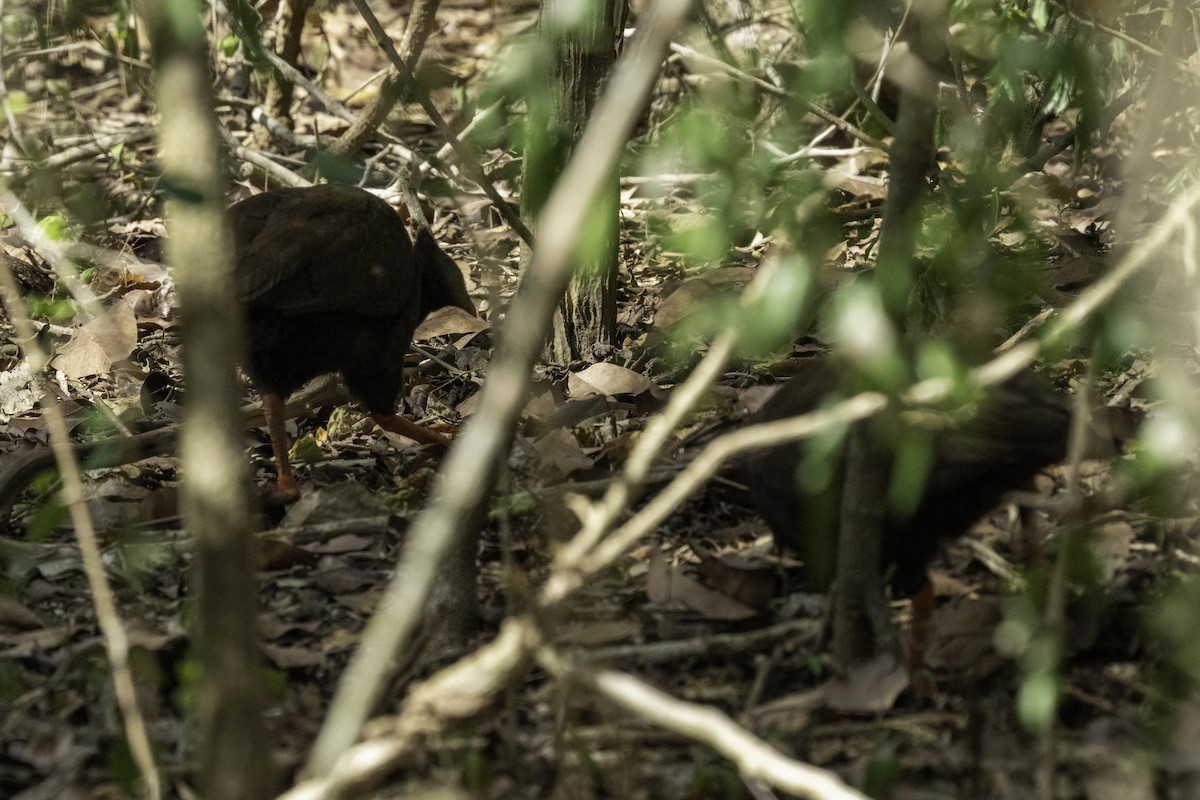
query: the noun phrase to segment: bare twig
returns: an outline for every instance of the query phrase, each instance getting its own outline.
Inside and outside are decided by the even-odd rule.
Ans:
[[[258,594],[252,568],[254,539],[249,535],[248,484],[241,432],[237,423],[239,387],[235,362],[242,349],[242,317],[235,293],[234,237],[225,211],[226,183],[199,0],[159,0],[138,6],[152,47],[155,70],[155,102],[160,112],[158,157],[166,200],[167,258],[174,269],[182,324],[182,365],[189,382],[180,446],[184,477],[181,505],[186,526],[196,542],[197,643],[204,674],[197,707],[198,773],[204,796],[232,800],[261,800],[270,785],[269,749],[262,711],[263,702],[257,633],[247,621],[256,618]]]
[[[499,638],[417,689],[387,733],[387,738],[345,751],[325,777],[296,788],[286,796],[290,800],[338,797],[344,788],[358,784],[409,754],[419,736],[432,735],[446,728],[448,717],[476,714],[500,688],[511,683],[528,665],[520,651],[537,647],[541,637],[533,619],[509,620]],[[716,464],[737,452],[809,436],[831,424],[873,413],[884,407],[886,397],[865,392],[825,411],[747,428],[717,439],[694,461],[702,463],[666,491],[675,498],[649,507],[607,540],[570,543],[574,558],[558,559],[541,595],[539,618],[545,617],[580,584],[580,570],[593,571],[623,553],[638,529],[645,531],[662,509],[671,506],[694,486],[699,475],[714,472]],[[808,784],[792,783],[820,776],[793,762],[777,762],[772,754],[760,751],[761,743],[725,719],[691,715],[691,709],[672,700],[651,695],[619,673],[596,673],[611,678],[609,682],[592,680],[591,686],[616,698],[627,698],[637,713],[651,707],[651,720],[710,742],[743,766],[748,773],[786,788]],[[1037,342],[1028,342],[1007,351],[971,373],[971,380],[979,387],[997,384],[1027,366],[1040,350]],[[1094,285],[1061,315],[1056,337],[1074,328],[1115,291],[1115,287]],[[1160,249],[1187,219],[1187,212],[1200,201],[1200,187],[1182,199],[1147,240]],[[912,386],[902,400],[913,404],[932,403],[946,396],[951,387],[946,380],[929,380]],[[1142,250],[1133,268],[1123,263],[1117,267],[1127,281],[1155,250]],[[459,461],[478,459],[478,451],[463,447],[473,441],[465,436],[455,447]],[[426,535],[430,526],[449,524],[428,514],[420,519],[413,536]],[[406,582],[427,577],[414,571],[407,557],[399,572]],[[446,474],[457,481],[469,475],[451,464]],[[721,730],[716,743],[705,737],[705,729]],[[393,593],[399,580],[388,589],[392,608],[400,598]],[[377,637],[367,634],[365,645],[380,645]]]
[[[820,800],[866,800],[866,796],[849,786],[837,774],[786,757],[766,742],[750,733],[723,713],[710,706],[685,702],[660,691],[629,674],[612,670],[592,670],[571,663],[549,648],[542,648],[538,653],[538,663],[561,681],[582,684],[615,702],[624,708],[656,724],[708,745],[737,765],[744,780],[760,780],[798,796]]]
[[[1081,16],[1072,9],[1066,12],[1070,18],[1079,23],[1123,42],[1154,59],[1158,59],[1195,79],[1200,77],[1200,68],[1187,60],[1173,55],[1169,56],[1165,53],[1132,36],[1091,19]]]
[[[387,33],[364,0],[353,0],[356,7],[378,42],[402,79],[413,91],[418,101],[458,156],[466,173],[487,195],[497,210],[517,235],[528,245],[532,247],[534,242],[532,233],[509,203],[501,197],[495,186],[487,176],[473,151],[454,133],[429,96],[399,54]]]
[[[691,5],[690,0],[661,0],[647,9],[638,34],[620,59],[575,152],[544,206],[542,232],[529,267],[529,279],[524,281],[505,321],[479,410],[450,451],[431,507],[418,518],[394,580],[385,592],[380,611],[368,624],[361,646],[345,672],[311,758],[311,771],[318,776],[326,774],[339,754],[355,741],[389,674],[389,661],[410,641],[440,565],[454,547],[474,558],[474,532],[465,530],[490,491],[499,459],[507,452],[527,391],[531,369],[541,351],[553,312],[568,284],[574,243],[590,211],[590,199],[611,173],[657,76],[671,35],[683,24]]]
[[[261,170],[269,176],[285,186],[310,186],[311,182],[294,172],[279,164],[258,150],[239,144],[228,131],[222,128],[220,134],[227,144],[232,155],[245,161]]]
[[[704,54],[680,44],[672,43],[671,47],[672,51],[684,57],[712,67],[741,81],[749,83],[769,94],[801,103],[812,113],[831,125],[864,143],[885,153],[890,152],[886,144],[829,111],[770,82],[749,74],[720,60]]]

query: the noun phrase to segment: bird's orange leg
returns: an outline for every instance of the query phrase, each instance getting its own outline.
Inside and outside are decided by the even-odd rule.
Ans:
[[[277,470],[277,490],[284,499],[290,501],[300,498],[300,491],[293,475],[288,457],[289,446],[285,426],[284,399],[276,394],[263,394],[262,401]]]
[[[403,416],[395,414],[383,414],[371,412],[370,416],[376,424],[387,431],[408,437],[422,444],[432,444],[447,447],[450,442],[446,437],[422,427]]]

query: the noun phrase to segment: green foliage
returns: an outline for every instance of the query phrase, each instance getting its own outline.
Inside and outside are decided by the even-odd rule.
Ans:
[[[488,794],[487,790],[494,780],[495,776],[495,771],[488,754],[482,751],[476,746],[471,746],[468,750],[462,768],[462,780],[463,784],[473,797],[484,797]]]
[[[898,331],[886,312],[878,286],[867,282],[858,282],[834,296],[829,311],[832,336],[839,346],[840,355],[851,365],[869,379],[874,386],[890,392],[899,392],[910,381],[904,361],[900,356],[900,341]]]
[[[235,35],[243,46],[246,57],[257,72],[266,72],[272,68],[263,45],[262,34],[264,23],[255,6],[248,0],[232,0],[227,6],[229,10],[229,19]]]
[[[130,25],[131,11],[130,3],[126,0],[114,0],[112,4],[113,22],[104,33],[104,43],[107,50],[115,54],[120,54],[133,59],[141,58],[142,50],[138,28]]]
[[[285,697],[286,691],[288,684],[288,675],[286,671],[281,669],[263,668],[262,672],[263,678],[263,686],[266,697],[280,703]]]
[[[27,315],[34,319],[57,323],[67,322],[75,318],[77,310],[71,298],[54,298],[32,294],[25,297]]]
[[[153,581],[156,576],[163,573],[180,570],[183,565],[183,557],[174,543],[166,541],[147,540],[137,532],[131,533],[127,530],[118,529],[117,534],[119,561],[115,566],[120,577],[126,584],[140,591],[146,581]]]
[[[539,511],[539,503],[535,494],[528,491],[520,491],[509,494],[493,496],[490,502],[488,516],[492,522],[502,519],[507,519],[512,521],[531,522],[537,518]]]
[[[25,113],[28,109],[29,105],[29,96],[24,90],[12,90],[2,99],[7,110],[18,116]]]
[[[931,431],[915,426],[904,426],[895,444],[893,465],[887,505],[901,516],[909,516],[915,512],[922,498],[926,481],[934,460],[933,438]]]
[[[884,741],[879,744],[868,762],[863,782],[863,792],[875,800],[889,800],[893,795],[896,787],[896,783],[901,773],[901,764],[897,754],[895,744],[889,741]]]
[[[323,459],[325,454],[320,444],[312,434],[308,434],[295,440],[289,452],[289,458],[295,463],[315,463]]]
[[[176,687],[172,695],[175,707],[185,716],[194,716],[199,706],[200,693],[203,685],[203,668],[198,658],[190,654],[176,662]]]
[[[42,33],[37,17],[28,10],[24,10],[18,5],[15,9],[9,5],[5,7],[5,13],[0,20],[0,35],[3,39],[6,48],[23,43],[32,38]],[[40,43],[44,46],[45,40],[44,35],[40,37]]]
[[[996,630],[995,639],[997,650],[1016,659],[1020,666],[1023,678],[1018,692],[1017,706],[1019,718],[1028,729],[1036,731],[1045,730],[1053,721],[1056,715],[1062,678],[1060,672],[1060,643],[1057,636],[1045,629],[1042,612],[1045,584],[1032,580],[1027,591],[1012,597],[1006,606],[1006,618]]]
[[[1062,590],[1079,613],[1100,615],[1106,602],[1098,565],[1086,532],[1069,531],[1060,539],[1059,564],[1046,570],[1034,570],[1006,605],[1006,618],[997,628],[994,639],[997,651],[1016,659],[1022,675],[1017,700],[1017,710],[1022,723],[1032,731],[1043,731],[1055,721],[1064,682],[1061,666],[1063,645],[1062,634],[1047,611],[1049,604],[1061,602],[1053,596],[1055,579],[1048,570],[1059,569],[1066,586]]]
[[[782,258],[766,289],[760,298],[743,311],[739,310],[738,317],[744,316],[747,324],[742,330],[743,335],[739,341],[739,351],[748,354],[774,351],[810,321],[815,298],[813,279],[815,268],[803,255]]]
[[[552,78],[556,73],[555,53],[551,42],[535,35],[519,39],[497,60],[498,68],[482,89],[478,105],[483,108],[500,103],[494,121],[480,141],[498,143],[507,138],[510,145],[520,152],[523,162],[522,206],[526,212],[536,214],[542,208],[565,162],[572,139],[555,121],[556,86]],[[508,114],[511,109],[522,107],[525,113],[520,124],[514,124]]]
[[[68,515],[68,510],[58,494],[43,499],[38,505],[29,521],[27,528],[27,537],[32,541],[46,541],[53,535],[66,520]],[[49,472],[57,480],[57,469]]]
[[[109,772],[118,784],[128,796],[134,796],[138,794],[138,788],[141,774],[132,755],[126,737],[118,736],[109,741],[106,757]]]
[[[75,225],[64,215],[57,212],[46,216],[38,220],[38,225],[45,235],[56,241],[76,240],[79,236],[79,232]]]
[[[430,491],[431,485],[436,473],[433,469],[425,467],[414,471],[407,475],[396,491],[385,496],[385,502],[390,509],[399,513],[403,513],[419,509],[424,503]]]
[[[1185,192],[1196,184],[1200,179],[1200,159],[1192,158],[1172,176],[1165,185],[1164,192],[1168,197],[1176,197]]]
[[[1176,582],[1151,604],[1147,613],[1147,621],[1158,642],[1167,662],[1178,670],[1194,684],[1200,681],[1200,637],[1195,636],[1195,632],[1200,629],[1200,581],[1194,576],[1189,576]]]
[[[752,797],[745,784],[745,780],[734,767],[725,760],[717,760],[714,755],[709,754],[709,758],[696,765],[693,769],[684,796],[690,798],[709,800],[741,800]]]
[[[241,43],[239,38],[231,34],[224,37],[219,41],[218,45],[225,57],[228,58],[232,57],[236,52]]]

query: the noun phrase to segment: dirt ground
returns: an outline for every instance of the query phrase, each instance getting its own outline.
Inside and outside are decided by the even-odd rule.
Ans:
[[[823,652],[824,597],[802,592],[799,563],[773,548],[768,530],[726,475],[707,483],[648,538],[578,594],[554,644],[563,651],[636,677],[676,698],[716,708],[790,757],[834,771],[876,798],[1082,798],[1104,800],[1194,796],[1200,709],[1182,677],[1199,619],[1177,580],[1196,571],[1195,510],[1185,477],[1162,490],[1185,501],[1169,510],[1132,492],[1135,454],[1081,464],[1085,511],[1066,513],[1053,502],[1066,484],[1065,467],[1047,469],[1021,504],[1006,503],[944,548],[931,569],[934,609],[919,665],[875,664],[835,677]],[[51,298],[33,310],[54,356],[56,398],[79,442],[175,424],[186,388],[180,371],[178,319],[170,272],[159,264],[164,226],[156,191],[148,67],[141,54],[113,58],[108,48],[126,29],[100,6],[48,49],[9,25],[3,64],[8,88],[25,92],[20,126],[47,149],[48,165],[32,171],[4,157],[42,218],[69,209],[44,225],[118,255],[85,262],[103,326],[54,316],[67,306],[41,251],[12,228],[3,232],[5,257],[25,291]],[[486,643],[545,576],[555,549],[577,528],[571,493],[595,496],[620,469],[634,438],[708,344],[677,324],[714,297],[733,294],[751,279],[770,240],[752,236],[717,268],[696,270],[653,235],[655,221],[694,210],[694,191],[683,175],[672,188],[622,180],[620,346],[612,369],[541,370],[481,541],[479,595],[485,618],[473,644]],[[262,508],[259,628],[270,693],[269,723],[281,787],[295,783],[350,654],[389,577],[439,461],[373,426],[334,384],[313,392],[312,409],[289,424],[304,499],[288,508]],[[15,466],[47,451],[48,433],[8,317],[4,318],[0,413],[0,798],[132,798],[135,779],[77,546],[50,476],[5,486]],[[487,714],[436,740],[388,773],[379,797],[614,798],[763,798],[772,791],[708,746],[535,669]],[[88,503],[133,646],[131,666],[169,796],[189,797],[196,770],[187,722],[198,677],[189,642],[191,545],[179,522],[179,464],[168,438],[140,461],[87,472]],[[469,422],[494,342],[492,330],[517,287],[519,244],[474,186],[435,175],[423,189],[437,239],[469,273],[480,319],[437,318],[419,332],[405,396],[411,415],[451,431]],[[535,6],[444,2],[422,65],[442,79],[433,97],[452,119],[461,111],[457,93],[482,83],[515,35],[532,29]],[[689,420],[662,469],[673,474],[691,461],[705,436],[736,424],[803,361],[823,353],[819,330],[780,353],[736,360]],[[314,11],[303,53],[324,89],[356,110],[369,98],[386,63],[351,7]],[[1196,373],[1194,350],[1125,353],[1095,382],[1099,396],[1157,414],[1142,386],[1160,372]],[[1101,181],[1099,198],[1086,206],[1041,194],[1057,242],[1106,244],[1109,207]],[[221,123],[241,142],[251,130],[252,76],[236,53],[216,52]],[[294,141],[271,144],[295,168],[319,137],[336,135],[346,125],[301,91]],[[1059,257],[1047,269],[1046,296],[1031,299],[1030,314],[1069,302],[1104,260]],[[424,154],[441,147],[436,130],[416,105],[405,106],[390,131],[404,145]],[[255,481],[265,497],[274,475],[268,438],[250,408],[246,443]],[[669,115],[688,83],[674,56],[647,112],[647,130]],[[874,234],[849,225],[828,267],[853,273]],[[1066,353],[1043,369],[1062,388],[1087,384],[1087,358]],[[395,687],[389,711],[408,685],[471,649],[431,654]],[[518,171],[510,152],[486,151],[487,171],[509,191]],[[407,161],[396,149],[374,148],[374,185]],[[234,158],[235,200],[262,186],[261,176]],[[1069,154],[1051,162],[1037,179],[1065,185]],[[913,602],[892,605],[903,632],[913,633]],[[375,4],[390,32],[404,24],[400,9]],[[1057,701],[1048,728],[1026,724]],[[878,190],[846,188],[848,206]],[[100,202],[110,210],[106,220],[88,222]]]

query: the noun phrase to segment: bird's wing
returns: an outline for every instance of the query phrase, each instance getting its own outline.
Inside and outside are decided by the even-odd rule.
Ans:
[[[410,243],[402,221],[385,202],[366,192],[349,187],[329,185],[301,190],[283,190],[261,194],[235,205],[231,210],[237,249],[237,279],[241,302],[289,314],[329,312],[355,312],[369,317],[401,314],[415,305],[416,291]]]

